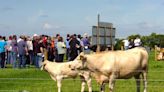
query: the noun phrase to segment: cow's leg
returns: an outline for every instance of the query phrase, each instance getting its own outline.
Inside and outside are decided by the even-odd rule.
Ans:
[[[140,75],[135,75],[137,76],[134,76],[136,81],[137,91],[138,92],[140,92]]]
[[[142,74],[143,82],[144,88],[144,92],[147,92],[147,72],[145,70]]]
[[[61,85],[62,77],[58,76],[57,77],[57,82],[58,92],[61,92],[61,88],[62,84]]]
[[[87,81],[88,89],[89,92],[92,92],[92,88],[91,79],[90,77]]]
[[[80,76],[81,80],[81,92],[84,92],[86,83],[84,77],[82,76]]]
[[[113,90],[115,83],[115,75],[113,73],[110,77],[109,82],[109,88],[110,92],[113,92]]]
[[[105,83],[102,83],[100,86],[101,90],[100,88],[101,92],[105,92]]]

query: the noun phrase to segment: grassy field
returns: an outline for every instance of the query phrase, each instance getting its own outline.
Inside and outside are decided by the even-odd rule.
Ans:
[[[49,74],[44,71],[39,71],[41,70],[33,68],[25,69],[16,69],[9,68],[5,69],[0,69],[0,92],[57,92],[57,89],[56,84],[49,76]],[[154,61],[154,52],[150,53],[149,65],[148,82],[148,92],[164,92],[164,62],[160,62]],[[136,92],[136,88],[135,81],[134,79],[130,79],[126,80],[118,80],[116,81],[116,85],[114,89],[115,92]],[[62,92],[80,92],[81,85],[80,82],[79,78],[78,78],[74,80],[72,79],[67,79],[62,82]],[[97,84],[93,78],[92,86],[94,92],[99,92],[99,85],[97,85]],[[106,85],[106,92],[109,92],[108,87],[108,85]],[[143,89],[142,82],[141,84],[141,89]],[[87,91],[87,87],[85,90]]]

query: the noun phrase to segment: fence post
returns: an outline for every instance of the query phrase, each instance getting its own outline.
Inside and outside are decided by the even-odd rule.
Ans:
[[[43,52],[44,56],[44,60],[47,60],[48,58],[48,53],[46,49],[44,47]]]
[[[155,44],[154,49],[155,47],[155,53],[154,58],[155,56],[155,61],[157,61],[157,46]]]
[[[124,50],[123,46],[121,46],[121,50]]]
[[[113,44],[111,50],[114,51],[114,47]]]

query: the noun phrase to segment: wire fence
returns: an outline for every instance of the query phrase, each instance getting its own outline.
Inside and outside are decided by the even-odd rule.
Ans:
[[[35,87],[37,85],[44,85],[49,87],[47,89],[51,89],[51,91],[46,91],[49,92],[56,92],[57,90],[56,82],[55,82],[50,78],[44,76],[44,78],[43,78],[36,74],[41,71],[39,70],[34,71],[36,72],[35,75],[28,77],[30,76],[24,77],[15,77],[9,76],[7,77],[1,76],[0,81],[0,92],[47,92],[45,91],[31,91],[27,90],[28,88],[28,86],[26,90],[18,90],[13,87],[8,89],[3,87],[2,85],[11,85],[11,84],[15,86],[26,86],[31,85],[29,86]],[[151,69],[152,70],[147,72],[152,74],[148,75],[148,89],[150,89],[152,90],[147,92],[162,92],[162,91],[164,88],[164,77],[160,76],[159,78],[159,75],[164,75],[164,71],[162,71],[164,68],[160,68],[159,70],[155,70]],[[136,81],[133,77],[133,79],[116,79],[116,82],[115,89],[119,89],[120,90],[114,92],[135,92],[136,86]],[[63,79],[62,84],[62,89],[71,89],[68,91],[61,91],[64,92],[80,92],[81,84],[80,85],[81,81],[80,78],[73,79],[69,78],[67,79]],[[100,88],[100,86],[96,81],[94,78],[92,78],[93,82],[92,81],[92,86],[95,91],[93,92],[99,92]],[[143,87],[143,83],[141,78],[141,87]],[[135,91],[127,91],[129,89],[133,89]],[[30,73],[26,72],[25,74],[29,74]],[[106,84],[108,90],[108,83],[107,85]],[[40,88],[42,89],[46,89],[47,88]],[[77,85],[79,86],[77,90]],[[20,70],[16,70],[14,71],[18,71]],[[104,92],[108,92],[110,91],[106,91]],[[89,91],[86,91],[84,92],[88,92]],[[27,71],[26,70],[22,70],[25,71]],[[22,72],[23,75],[24,72]],[[29,70],[27,69],[28,72]],[[122,91],[123,90],[124,90],[126,91]],[[87,88],[85,89],[87,90]],[[14,73],[15,75],[15,72]],[[12,73],[11,74],[12,76]]]
[[[0,78],[0,83],[7,83],[5,84],[10,83],[12,82],[7,82],[4,80],[13,81],[21,81],[19,82],[14,82],[15,84],[20,83],[25,84],[25,82],[20,82],[23,81],[40,81],[40,82],[37,83],[41,84],[49,84],[47,83],[42,83],[41,81],[53,81],[52,79],[46,78],[48,79],[42,78]],[[129,81],[133,82],[137,81],[134,79],[115,79],[116,81],[123,82]],[[163,82],[164,84],[164,79],[149,79],[146,81],[151,82]],[[69,78],[67,79],[63,79],[63,81],[81,81],[81,79],[76,79],[78,78],[74,79]],[[92,81],[96,81],[93,77],[92,80]],[[142,79],[137,79],[140,80],[142,81]],[[164,85],[162,86],[163,88],[164,86]],[[34,82],[36,83],[38,82]]]
[[[50,89],[53,89],[53,91],[46,91],[49,92],[54,92],[55,89],[55,92],[57,91],[56,81],[55,83],[52,79],[48,78],[0,78],[0,84],[5,84],[7,85],[12,83],[13,85],[18,86],[23,85],[25,86],[30,85],[35,86],[36,84],[39,85],[44,85],[49,86]],[[69,89],[71,89],[71,91],[62,91],[65,92],[80,92],[80,88],[79,86],[79,89],[76,89],[77,84],[78,85],[80,86],[81,84],[80,85],[81,81],[79,78],[74,79],[70,79],[71,78],[67,79],[64,79],[62,83],[62,88]],[[122,90],[127,89],[131,89],[133,88],[135,92],[136,86],[135,79],[116,79],[116,82],[119,82],[118,84],[116,83],[116,88]],[[153,89],[151,90],[159,89],[163,90],[164,88],[164,79],[148,79],[148,89]],[[1,87],[0,85],[0,92],[30,92],[32,91],[24,90],[14,90],[16,89],[10,90],[6,90],[2,88]],[[93,82],[91,83],[95,85],[92,85],[92,86],[94,90],[98,90],[93,92],[99,92],[100,88],[100,85],[98,84],[94,78],[92,78]],[[127,92],[125,91],[115,91],[118,92]],[[149,91],[152,92],[160,92],[158,91]],[[129,92],[133,92],[131,91],[126,91]],[[108,92],[110,91],[106,91],[104,92]],[[54,84],[53,85],[53,86],[50,85]],[[88,90],[87,87],[86,90]],[[108,88],[108,83],[107,86]],[[141,86],[142,88],[142,83]],[[87,92],[89,91],[84,91]],[[55,88],[54,86],[55,84]],[[37,92],[39,92],[38,90]],[[44,92],[43,90],[42,92]],[[72,83],[69,83],[70,82]]]

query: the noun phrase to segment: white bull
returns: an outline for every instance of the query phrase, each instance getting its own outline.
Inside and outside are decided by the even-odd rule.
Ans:
[[[96,77],[94,77],[98,79],[101,75],[104,79],[105,82],[107,78],[109,82],[109,86],[110,92],[113,92],[113,90],[116,78],[117,79],[127,79],[133,77],[136,79],[137,88],[137,92],[140,92],[140,74],[142,75],[144,87],[144,92],[147,92],[147,82],[148,64],[148,55],[147,51],[143,48],[142,47],[138,47],[136,48],[125,51],[114,51],[104,52],[93,54],[85,55],[81,54],[79,59],[74,59],[77,61],[69,66],[73,69],[81,70],[85,69],[85,70],[87,69],[94,73],[95,74],[100,76]],[[104,92],[104,89],[101,89],[101,92]]]
[[[58,92],[61,92],[61,84],[62,86],[61,82],[63,78],[69,78],[67,77],[72,78],[76,78],[79,74],[82,82],[81,87],[81,92],[84,92],[86,81],[88,85],[89,92],[92,92],[91,81],[90,72],[88,71],[81,71],[80,73],[76,71],[72,70],[71,69],[69,66],[69,65],[74,62],[69,62],[61,63],[51,62],[47,60],[45,60],[42,65],[41,70],[44,70],[48,72],[53,80],[56,81],[57,81]]]

